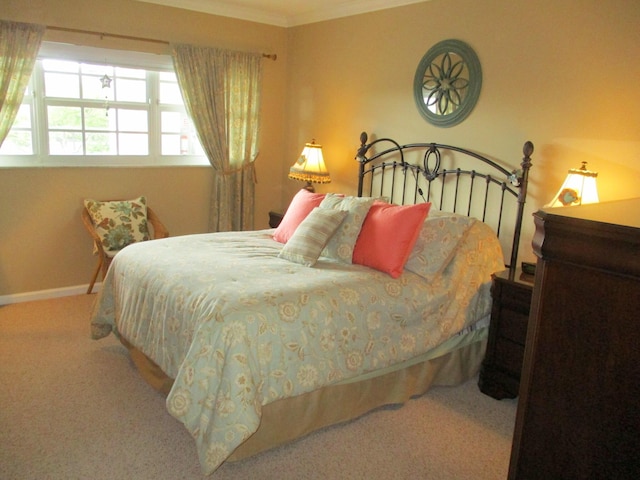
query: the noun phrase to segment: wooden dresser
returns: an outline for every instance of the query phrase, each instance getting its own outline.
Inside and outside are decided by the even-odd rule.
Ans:
[[[538,258],[525,350],[509,475],[509,479],[572,479],[640,479],[640,198],[575,207],[541,210],[534,215],[536,230],[532,246]]]

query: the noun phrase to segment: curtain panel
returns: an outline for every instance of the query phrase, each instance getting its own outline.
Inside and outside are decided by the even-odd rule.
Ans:
[[[0,145],[2,145],[11,128],[20,108],[24,95],[25,90],[32,73],[45,30],[45,26],[19,23],[0,20]]]
[[[262,70],[262,55],[258,53],[239,52],[205,47],[175,44],[171,49],[176,73],[186,108],[193,121],[199,139],[212,167],[213,177],[210,201],[209,231],[250,230],[254,228],[255,174],[254,162],[258,154],[258,142],[260,127],[260,113]]]

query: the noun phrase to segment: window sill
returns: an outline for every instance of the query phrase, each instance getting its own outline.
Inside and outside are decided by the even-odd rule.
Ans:
[[[198,156],[130,157],[67,156],[63,156],[40,158],[33,156],[5,156],[0,158],[0,168],[31,168],[88,167],[108,168],[112,167],[123,168],[163,167],[206,166],[211,166],[206,157]]]

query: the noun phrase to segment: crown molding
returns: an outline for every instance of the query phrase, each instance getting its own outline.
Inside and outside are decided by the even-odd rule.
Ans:
[[[136,0],[143,2],[184,9],[282,27],[291,27],[386,9],[422,2],[431,0],[357,0],[309,1],[307,10],[300,7],[299,3],[295,6],[291,6],[293,2],[286,0],[279,2],[259,0],[247,2],[243,5],[223,0]]]

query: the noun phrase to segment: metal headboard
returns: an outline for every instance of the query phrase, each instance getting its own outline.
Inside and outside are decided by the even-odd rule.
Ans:
[[[433,208],[478,218],[492,227],[500,240],[508,260],[507,267],[516,268],[531,159],[534,147],[531,141],[525,142],[523,149],[524,156],[519,169],[510,172],[491,159],[463,148],[434,143],[416,143],[401,145],[390,138],[381,138],[368,143],[368,135],[364,131],[360,137],[361,145],[357,152],[356,159],[359,163],[358,196],[388,197],[393,203],[408,204],[430,201]]]

